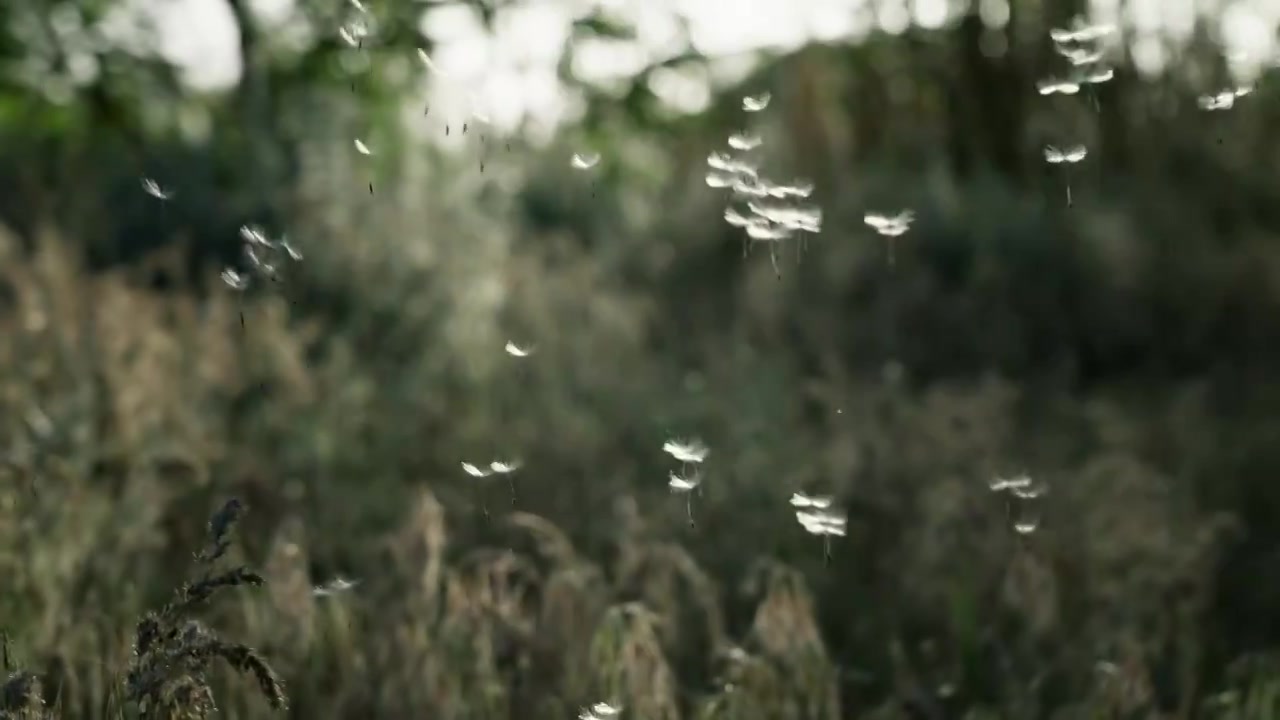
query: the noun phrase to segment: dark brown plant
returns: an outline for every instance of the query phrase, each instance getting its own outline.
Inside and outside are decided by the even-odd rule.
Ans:
[[[183,583],[175,592],[174,598],[159,611],[147,613],[137,625],[134,652],[126,679],[126,697],[137,706],[140,717],[159,720],[202,719],[213,713],[215,705],[208,675],[215,661],[220,659],[239,673],[252,676],[273,709],[284,709],[286,697],[281,683],[265,659],[249,646],[222,639],[217,633],[191,617],[217,590],[239,586],[262,586],[265,580],[242,565],[217,573],[214,567],[230,547],[230,536],[243,511],[243,505],[232,498],[211,518],[208,529],[209,543],[195,557],[199,579]]]
[[[0,686],[0,720],[50,720],[54,717],[47,709],[44,703],[40,680],[35,674],[20,670],[10,673],[4,684]]]

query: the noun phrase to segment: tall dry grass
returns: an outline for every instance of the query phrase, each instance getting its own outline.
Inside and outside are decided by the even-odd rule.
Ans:
[[[251,507],[232,561],[260,566],[268,587],[213,606],[207,622],[243,645],[223,646],[197,627],[176,622],[171,640],[205,646],[258,678],[265,695],[218,665],[175,677],[165,701],[146,703],[153,717],[198,716],[215,701],[223,718],[268,717],[277,696],[259,658],[277,671],[295,718],[563,718],[596,701],[617,702],[630,717],[813,720],[844,717],[1143,717],[1165,714],[1276,718],[1275,674],[1251,659],[1210,692],[1196,687],[1205,638],[1196,625],[1208,596],[1222,525],[1195,514],[1161,474],[1132,454],[1134,429],[1098,403],[1096,450],[1055,493],[1053,514],[1034,542],[1018,544],[980,487],[1018,436],[1016,396],[1000,382],[909,396],[892,384],[814,435],[780,439],[770,425],[802,414],[771,382],[727,398],[734,420],[721,436],[723,484],[708,483],[695,536],[657,483],[646,493],[624,460],[645,437],[631,426],[619,440],[599,418],[648,412],[646,393],[670,378],[636,364],[635,383],[585,410],[563,398],[608,392],[614,371],[577,336],[541,350],[569,368],[570,382],[534,370],[500,394],[427,341],[389,349],[423,358],[420,366],[393,375],[392,362],[362,355],[363,332],[301,320],[290,309],[289,289],[240,302],[230,294],[151,290],[130,270],[90,274],[51,230],[24,256],[11,238],[0,238],[0,437],[7,452],[0,470],[0,621],[8,639],[1,717],[113,718],[138,716],[144,694],[125,682],[139,642],[132,629],[179,584],[202,537],[199,520],[229,494]],[[582,476],[540,477],[545,492],[476,487],[453,480],[456,459],[496,427]],[[783,491],[832,474],[855,519],[830,571],[783,510]],[[595,320],[619,365],[642,336],[622,298]],[[710,382],[745,387],[761,379],[759,358],[734,356]],[[317,597],[312,588],[339,573],[361,580],[353,592]],[[833,372],[819,396],[850,397],[851,381]],[[543,309],[552,314],[574,294],[556,285]],[[1157,676],[1173,673],[1172,698],[1156,693]],[[550,428],[561,434],[540,451],[532,441]],[[399,343],[410,330],[394,324],[383,329]],[[452,407],[480,405],[461,419]]]
[[[634,717],[679,719],[700,701],[678,682],[676,663],[709,674],[731,647],[717,583],[679,545],[625,538],[615,566],[604,567],[582,555],[559,527],[542,517],[519,511],[494,519],[496,542],[451,549],[447,512],[429,489],[419,487],[398,526],[360,544],[356,592],[317,598],[308,536],[325,530],[305,521],[299,491],[233,459],[245,429],[219,425],[245,397],[272,385],[273,411],[281,417],[313,400],[325,368],[306,368],[304,330],[288,326],[282,299],[265,297],[242,308],[226,295],[160,297],[124,273],[90,276],[51,234],[28,263],[9,247],[3,327],[3,431],[10,448],[0,500],[4,622],[22,666],[5,685],[4,716],[81,718],[204,717],[216,706],[224,717],[264,717],[289,687],[293,717],[565,717],[601,699],[620,704]],[[214,608],[212,621],[238,642],[227,643],[185,615],[214,588],[260,583],[261,577],[241,568],[182,584],[176,599],[162,605],[159,588],[176,585],[189,548],[199,546],[198,517],[229,490],[247,499],[249,554],[261,557],[268,588]],[[816,653],[800,660],[762,645],[759,660],[782,669],[760,692],[794,697],[782,717],[837,717],[837,705],[807,711],[804,699],[819,681],[823,696],[834,695],[833,671],[813,630]],[[809,604],[782,605],[766,613],[774,621],[815,627]],[[216,657],[255,677],[263,692],[254,694],[209,662]],[[215,520],[214,545],[197,559],[205,565],[227,554],[240,563],[244,554],[225,545]],[[758,690],[737,676],[711,692],[727,698]],[[218,470],[227,467],[243,475],[227,481]]]

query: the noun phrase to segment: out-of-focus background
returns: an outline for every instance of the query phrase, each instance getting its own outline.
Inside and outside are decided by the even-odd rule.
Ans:
[[[137,619],[183,577],[211,510],[232,495],[248,507],[234,554],[268,582],[214,601],[205,621],[264,654],[287,684],[291,718],[571,718],[597,701],[621,705],[623,718],[1280,718],[1280,159],[1275,2],[1238,0],[372,0],[5,0],[0,6],[0,606],[6,665],[40,674],[47,703],[63,718],[117,717]],[[224,718],[272,717],[250,681],[220,671],[212,679]],[[709,449],[693,493],[669,488],[669,473],[692,473],[663,443],[699,440]],[[789,221],[751,219],[743,198],[803,193]],[[814,535],[791,502],[826,497],[839,534]],[[866,217],[914,212],[886,236]]]

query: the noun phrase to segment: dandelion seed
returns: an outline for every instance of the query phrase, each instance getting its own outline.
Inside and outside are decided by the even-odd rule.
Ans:
[[[741,197],[758,198],[765,198],[777,193],[779,187],[767,179],[760,176],[756,168],[741,162],[731,171],[737,176],[732,189],[733,193]]]
[[[725,208],[724,218],[731,226],[744,228],[749,241],[776,243],[789,239],[797,232],[820,233],[823,213],[820,208],[793,205],[783,201],[807,197],[813,192],[813,185],[805,180],[782,185],[761,177],[756,167],[728,153],[713,151],[707,157],[708,172],[704,178],[708,186],[715,188],[730,188],[736,200],[748,200],[746,204],[753,216],[748,216],[732,206]],[[770,260],[779,276],[776,246],[770,244]],[[732,139],[730,144],[740,148],[752,145],[752,140]],[[751,243],[744,243],[744,258],[749,250]]]
[[[273,280],[278,280],[277,270],[275,265],[262,257],[251,245],[244,248],[245,256],[256,271]]]
[[[424,66],[431,72],[442,77],[447,77],[447,74],[440,70],[436,64],[425,50],[419,48],[417,51],[419,57]]]
[[[847,518],[824,509],[816,509],[814,510],[797,510],[796,518],[806,532],[823,538],[824,550],[824,561],[829,565],[831,556],[830,551],[830,537],[845,537],[847,529]]]
[[[707,161],[708,166],[714,170],[730,173],[752,179],[757,178],[757,168],[751,164],[738,159],[726,153],[712,151],[708,156]]]
[[[792,230],[816,233],[820,231],[822,212],[820,208],[769,204],[751,201],[747,203],[749,209],[759,217],[773,224]]]
[[[367,9],[360,0],[349,0],[350,4],[359,12],[363,13],[367,13]]]
[[[913,210],[904,210],[896,214],[864,213],[864,223],[883,235],[894,236],[903,234],[910,226],[914,220],[915,215]]]
[[[753,113],[762,111],[767,108],[771,100],[771,94],[767,92],[754,96],[747,96],[742,99],[742,106],[744,111]]]
[[[240,226],[239,233],[241,238],[250,246],[271,247],[272,245],[265,232],[260,227],[249,225]]]
[[[1082,145],[1071,146],[1064,149],[1058,148],[1052,145],[1046,145],[1043,152],[1046,160],[1051,164],[1063,166],[1066,189],[1067,206],[1071,207],[1073,203],[1069,167],[1082,161],[1087,155],[1087,149]]]
[[[523,348],[511,341],[508,341],[505,346],[505,352],[513,357],[522,358],[528,357],[532,352],[532,348]]]
[[[805,530],[811,534],[830,536],[844,536],[847,528],[847,519],[825,510],[816,510],[814,511],[797,511],[796,515],[797,519]]]
[[[705,177],[706,184],[710,187],[719,189],[732,187],[737,178],[732,174],[713,170],[707,173]]]
[[[1216,111],[1232,109],[1235,105],[1236,100],[1251,93],[1253,88],[1247,87],[1232,89],[1213,94],[1203,95],[1198,98],[1197,103],[1202,110],[1211,111]]]
[[[673,472],[669,474],[668,486],[675,492],[689,492],[697,488],[701,484],[701,479],[698,475],[686,476],[679,475]]]
[[[303,261],[303,254],[292,245],[286,239],[282,238],[279,243],[281,247],[293,261]]]
[[[736,171],[738,163],[728,154],[717,152],[713,152],[708,155],[707,164],[713,169],[731,173]]]
[[[740,213],[732,207],[727,207],[724,212],[724,218],[727,223],[732,226],[745,228],[758,221],[756,218],[749,217]]]
[[[611,718],[620,714],[621,710],[621,706],[603,702],[597,702],[592,706],[591,711],[597,718]]]
[[[141,182],[144,191],[149,195],[159,200],[164,201],[170,200],[173,196],[172,191],[162,188],[156,180],[149,178],[144,178]]]
[[[864,218],[864,223],[875,230],[878,234],[888,239],[888,263],[891,267],[896,264],[896,245],[897,239],[909,230],[915,216],[913,210],[904,210],[896,214],[892,215],[877,213],[865,213]]]
[[[521,463],[517,461],[495,461],[490,462],[490,468],[494,474],[510,474],[515,472],[521,468]]]
[[[1064,28],[1052,28],[1049,33],[1052,40],[1058,43],[1067,43],[1077,41],[1074,31]]]
[[[1023,485],[1015,486],[1009,488],[1010,492],[1016,497],[1022,500],[1033,500],[1041,497],[1048,492],[1048,486],[1044,484],[1033,484],[1026,478],[1027,482]]]
[[[360,581],[355,581],[340,577],[336,577],[324,585],[316,586],[312,592],[315,597],[326,597],[349,591],[358,585]]]
[[[226,268],[222,272],[220,277],[224,283],[232,289],[238,291],[245,291],[249,286],[250,282],[248,277],[230,268]]]
[[[338,33],[341,39],[351,47],[362,49],[364,38],[369,35],[369,26],[362,20],[358,19],[347,23],[339,27]]]
[[[514,480],[511,475],[521,468],[521,464],[517,461],[498,461],[496,460],[490,463],[490,468],[493,473],[501,475],[507,476],[511,495],[512,505],[514,506],[516,499],[516,494]]]
[[[1069,95],[1074,95],[1078,93],[1080,89],[1080,84],[1074,81],[1066,80],[1048,79],[1050,80],[1042,80],[1037,83],[1037,88],[1040,95],[1047,96],[1056,94]]]
[[[766,178],[761,177],[754,173],[750,174],[739,172],[738,179],[733,188],[733,193],[743,198],[760,199],[774,197],[778,191],[777,186]]]
[[[1089,24],[1082,17],[1077,17],[1072,20],[1071,26],[1064,28],[1054,28],[1050,30],[1050,38],[1057,43],[1085,43],[1097,41],[1115,32],[1115,26],[1108,24]]]
[[[755,240],[782,240],[796,232],[817,233],[822,231],[822,209],[788,205],[770,204],[763,202],[750,201],[745,205],[756,215],[746,227],[749,236]]]
[[[1043,483],[1035,483],[1026,473],[1009,477],[994,477],[987,484],[992,492],[1007,493],[1012,498],[1009,502],[1008,509],[1012,516],[1017,509],[1017,515],[1012,522],[1013,529],[1019,534],[1029,534],[1035,531],[1040,522],[1033,503],[1047,492],[1047,485]]]
[[[807,198],[812,194],[814,187],[812,183],[798,183],[790,185],[771,185],[766,188],[766,193],[772,197],[783,199],[788,198]]]
[[[700,464],[709,456],[709,450],[705,444],[697,440],[682,441],[678,440],[671,440],[664,443],[662,450],[682,463]]]
[[[1055,50],[1067,60],[1071,65],[1079,67],[1093,64],[1101,61],[1103,55],[1102,51],[1090,48],[1077,47],[1069,44],[1059,43],[1055,43]]]
[[[484,478],[489,476],[493,473],[489,470],[483,469],[471,463],[466,462],[462,462],[461,466],[465,473],[476,478]]]
[[[692,512],[692,492],[700,486],[702,481],[701,477],[696,473],[685,475],[680,475],[673,472],[669,473],[668,486],[673,493],[684,494],[686,499],[686,512],[691,527],[694,523]]]
[[[1030,487],[1032,483],[1031,477],[1025,475],[1021,475],[1008,478],[995,477],[987,484],[992,492],[1002,492],[1008,490],[1024,489]]]
[[[574,169],[583,170],[588,170],[595,167],[601,159],[598,153],[589,152],[585,153],[574,153],[571,159],[571,165]]]
[[[249,277],[231,268],[225,268],[222,272],[220,276],[223,282],[233,290],[242,293],[248,289],[250,282]],[[243,309],[243,294],[238,301],[239,309],[239,317],[243,330],[245,327],[245,321]]]
[[[354,145],[357,151],[361,154],[367,156],[371,156],[372,153],[369,147],[361,140],[357,138],[354,141]]]
[[[728,139],[728,143],[731,148],[742,151],[749,151],[758,147],[762,144],[762,140],[758,135],[738,134],[733,134]]]
[[[742,198],[761,198],[769,196],[769,187],[755,177],[739,173],[734,179],[731,189],[734,194]]]
[[[794,492],[790,499],[790,503],[793,507],[800,508],[812,508],[822,510],[829,509],[834,499],[829,496],[812,496],[799,492]]]
[[[1071,146],[1061,149],[1051,145],[1046,145],[1043,152],[1046,161],[1052,164],[1074,164],[1084,160],[1087,156],[1087,148],[1082,145]]]
[[[284,236],[274,242],[261,227],[251,225],[240,226],[239,232],[241,239],[245,242],[244,249],[245,255],[256,269],[270,275],[275,275],[275,265],[258,253],[279,257],[283,255],[292,261],[301,261],[304,257]]]

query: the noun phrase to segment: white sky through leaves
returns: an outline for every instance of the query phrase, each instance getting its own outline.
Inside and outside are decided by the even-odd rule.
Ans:
[[[553,125],[567,116],[567,103],[554,67],[573,17],[599,6],[634,24],[637,43],[588,39],[578,44],[573,72],[584,79],[628,78],[642,66],[681,50],[680,17],[687,19],[693,49],[712,57],[731,59],[761,48],[791,50],[811,40],[858,39],[875,25],[898,32],[912,23],[936,27],[948,21],[948,0],[920,0],[909,5],[898,0],[647,0],[642,3],[620,0],[530,0],[525,6],[500,13],[494,37],[487,36],[473,11],[460,5],[444,6],[428,14],[423,23],[429,35],[444,39],[431,57],[453,83],[434,78],[432,104],[459,102],[458,93],[476,89],[498,126],[513,127],[525,116]],[[233,84],[239,76],[238,32],[225,0],[128,0],[127,5],[150,16],[158,27],[162,54],[183,68],[185,81],[197,89],[220,89]],[[1134,59],[1144,70],[1160,66],[1167,51],[1158,37],[1185,38],[1192,30],[1198,0],[1134,0],[1124,18],[1116,17],[1120,0],[1092,0],[1097,21],[1118,22],[1135,30]],[[1269,29],[1280,23],[1280,0],[1224,0],[1220,18],[1223,35],[1243,75],[1276,56],[1276,41]],[[675,106],[696,111],[704,95],[688,80],[673,75],[655,78],[655,92]],[[265,25],[282,29],[289,26],[293,0],[250,0]],[[984,15],[1001,16],[1005,0],[984,0]]]

